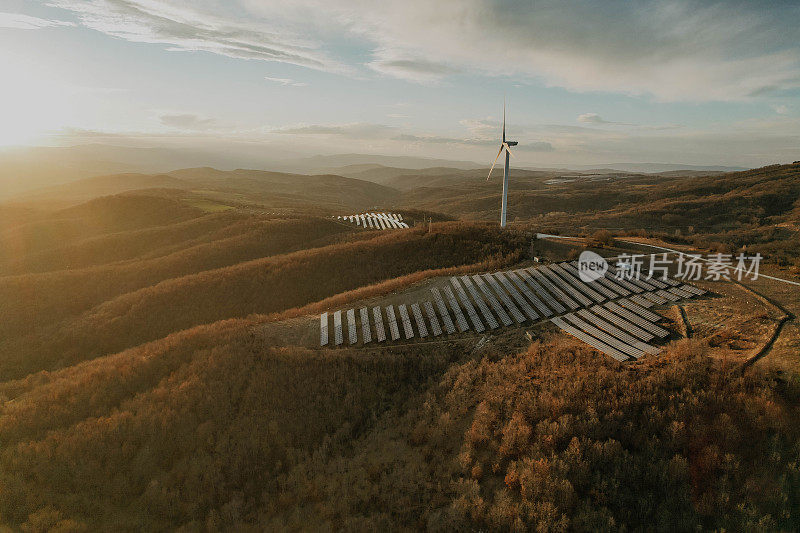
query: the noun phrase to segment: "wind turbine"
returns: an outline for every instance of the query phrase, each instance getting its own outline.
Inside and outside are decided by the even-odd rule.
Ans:
[[[487,177],[488,182],[497,161],[505,149],[505,160],[503,180],[502,200],[501,209],[501,219],[500,223],[501,227],[506,227],[507,209],[507,200],[509,179],[510,175],[509,164],[509,156],[512,155],[510,151],[510,146],[515,146],[519,143],[516,141],[506,141],[506,135],[505,112],[505,101],[504,99],[503,116],[502,139],[500,148]]]

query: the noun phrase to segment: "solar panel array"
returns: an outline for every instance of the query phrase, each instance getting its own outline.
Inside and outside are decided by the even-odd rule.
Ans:
[[[581,280],[576,263],[563,263],[500,272],[452,277],[445,283],[430,288],[431,300],[381,307],[359,309],[361,336],[354,309],[344,311],[347,321],[347,339],[350,345],[364,343],[419,339],[473,331],[479,333],[490,330],[549,319],[556,326],[602,352],[621,361],[657,354],[660,348],[651,343],[668,337],[670,332],[657,323],[664,318],[649,308],[705,294],[704,290],[672,279],[632,278],[619,277],[611,270],[599,279],[591,282]],[[330,314],[333,315],[333,344],[338,346],[344,343],[343,309],[320,314],[320,346],[330,345]],[[359,222],[369,224],[365,214]],[[384,313],[388,324],[388,339],[384,321]]]
[[[409,225],[403,221],[402,215],[398,213],[379,213],[371,212],[352,215],[342,216],[337,216],[337,219],[352,223],[363,228],[383,230],[390,229],[398,229],[409,228]]]

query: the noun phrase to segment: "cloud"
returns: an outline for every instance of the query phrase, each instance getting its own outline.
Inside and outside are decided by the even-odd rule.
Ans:
[[[202,10],[196,6],[206,4],[178,2],[166,0],[51,0],[50,5],[74,12],[83,26],[132,42],[165,44],[170,51],[204,51],[234,58],[283,62],[321,70],[335,70],[341,67],[320,50],[319,44],[301,37],[297,34],[278,25],[274,26],[263,20],[257,22],[250,17],[237,17],[219,10]]]
[[[19,29],[37,29],[62,26],[73,26],[73,23],[64,21],[44,19],[19,13],[6,13],[4,12],[0,14],[0,28]]]
[[[578,116],[578,121],[582,123],[597,124],[609,124],[612,122],[607,121],[595,113],[586,113]]]
[[[208,118],[204,118],[194,114],[164,114],[159,117],[162,124],[173,128],[185,130],[207,130],[216,127],[218,124],[215,119]]]
[[[386,138],[397,129],[393,127],[379,124],[363,123],[348,123],[350,124],[332,125],[303,125],[274,129],[271,133],[295,135],[330,135],[341,136],[364,139],[371,138]]]
[[[368,67],[375,71],[392,77],[409,80],[421,83],[431,83],[439,81],[448,75],[457,73],[459,70],[442,63],[433,62],[425,59],[409,57],[395,58],[383,51],[378,53],[379,58],[366,64]]]
[[[292,3],[291,16],[300,17],[321,34],[334,31],[348,38],[362,39],[374,58],[365,65],[380,72],[418,82],[431,82],[457,72],[512,78],[513,83],[535,81],[576,91],[597,91],[651,96],[662,101],[704,101],[745,99],[771,91],[800,87],[800,5],[796,2],[710,2],[703,0],[608,0],[600,3],[583,0],[453,0],[410,0],[375,4],[366,0],[297,0]],[[262,16],[288,16],[284,3],[247,1],[247,5]]]
[[[307,83],[303,82],[299,82],[289,78],[279,78],[264,76],[265,80],[280,84],[286,86],[300,87],[304,87],[308,85]]]
[[[780,115],[784,115],[788,114],[788,107],[785,105],[773,105],[772,107],[775,112]]]
[[[393,140],[406,142],[426,144],[455,144],[492,147],[497,148],[500,143],[499,139],[494,140],[488,139],[459,138],[429,135],[431,136],[422,136],[410,134],[401,134],[392,138]],[[520,144],[514,148],[514,151],[539,152],[549,152],[555,149],[549,142],[539,141],[528,141]]]
[[[128,41],[165,44],[169,50],[209,52],[242,59],[278,61],[316,69],[361,75],[370,71],[419,83],[435,83],[455,74],[484,75],[510,79],[509,84],[535,82],[579,92],[594,91],[651,96],[660,101],[722,101],[764,97],[800,88],[800,2],[709,2],[705,0],[609,0],[602,2],[579,0],[457,0],[411,0],[377,3],[366,0],[295,0],[289,3],[252,0],[181,2],[174,0],[50,0],[50,4],[74,12],[82,25]]]
[[[596,113],[585,113],[578,116],[577,120],[582,123],[598,125],[614,125],[635,126],[635,124],[622,122],[610,121],[604,119]]]

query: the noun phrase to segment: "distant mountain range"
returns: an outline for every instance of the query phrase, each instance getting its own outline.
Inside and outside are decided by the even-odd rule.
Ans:
[[[66,147],[19,147],[0,150],[0,199],[13,197],[26,192],[96,176],[126,173],[163,173],[182,168],[212,167],[224,170],[233,170],[243,168],[307,174],[340,174],[352,177],[366,178],[366,174],[387,177],[415,173],[420,170],[446,167],[455,171],[482,169],[489,165],[476,162],[415,157],[366,154],[342,154],[301,157],[296,153],[258,144],[245,144],[222,148],[211,145],[206,149],[173,147],[136,147],[101,144],[84,144]],[[663,163],[614,163],[599,165],[571,165],[567,168],[529,168],[525,170],[553,173],[566,172],[599,173],[618,172],[641,173],[688,173],[695,172],[706,173],[745,170],[741,167],[687,165]]]

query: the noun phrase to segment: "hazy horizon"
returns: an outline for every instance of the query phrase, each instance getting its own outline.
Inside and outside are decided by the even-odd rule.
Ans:
[[[350,153],[433,158],[489,164],[496,153],[504,95],[508,103],[508,136],[520,142],[512,164],[522,167],[569,167],[651,162],[695,166],[755,167],[800,159],[800,31],[796,27],[800,6],[792,2],[764,4],[735,2],[539,3],[532,7],[512,2],[415,2],[379,7],[353,0],[295,2],[290,5],[256,1],[178,3],[164,0],[59,0],[40,2],[9,1],[0,10],[0,43],[6,81],[0,89],[5,125],[0,128],[0,146],[64,146],[89,143],[241,153],[263,150],[294,157]]]

